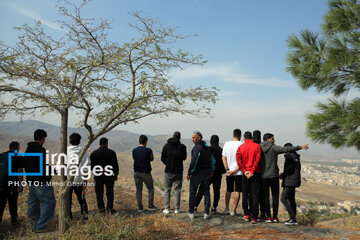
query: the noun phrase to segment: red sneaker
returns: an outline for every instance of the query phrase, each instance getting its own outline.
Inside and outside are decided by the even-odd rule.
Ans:
[[[251,222],[251,224],[256,224],[257,222],[257,220],[256,219],[252,219]]]
[[[244,218],[245,221],[250,221],[251,219],[249,215],[245,215]]]
[[[265,218],[265,222],[268,223],[272,223],[273,222],[271,218]]]
[[[279,219],[276,217],[274,217],[273,220],[274,223],[279,223]]]

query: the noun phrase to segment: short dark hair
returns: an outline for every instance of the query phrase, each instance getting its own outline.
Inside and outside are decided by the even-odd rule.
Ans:
[[[81,135],[77,133],[72,133],[74,134],[71,134],[69,138],[71,146],[72,145],[79,145],[81,140]]]
[[[47,135],[46,131],[45,131],[42,129],[37,129],[34,133],[34,140],[37,141],[43,139],[45,137],[47,137]]]
[[[194,131],[193,133],[198,135],[201,139],[202,141],[203,138],[203,134],[202,136],[201,132],[197,131]]]
[[[212,145],[216,146],[219,145],[219,139],[218,135],[212,135],[210,139],[211,146]]]
[[[274,135],[270,133],[266,133],[265,135],[264,133],[263,140],[266,141],[274,136]]]
[[[289,146],[293,146],[293,144],[291,143],[287,143],[283,146],[285,147]]]
[[[261,132],[258,130],[254,130],[253,133],[253,138],[254,142],[259,143],[257,144],[261,143]]]
[[[179,140],[181,139],[181,133],[179,131],[175,131],[177,132],[174,132],[173,137]]]
[[[250,131],[246,131],[244,134],[244,138],[250,140],[252,139],[252,133]]]
[[[11,150],[18,149],[20,146],[19,142],[14,141],[10,143],[9,146],[9,150]]]
[[[104,137],[102,138],[101,138],[99,142],[100,146],[103,146],[107,144],[108,143],[108,139]]]
[[[139,144],[144,144],[148,141],[148,137],[145,135],[141,135],[139,138]]]
[[[240,138],[241,138],[241,135],[242,133],[240,129],[234,129],[233,132],[233,137]]]

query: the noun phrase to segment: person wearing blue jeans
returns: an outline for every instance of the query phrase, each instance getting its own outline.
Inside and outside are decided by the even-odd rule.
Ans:
[[[197,131],[192,134],[192,140],[195,145],[191,152],[191,161],[190,166],[188,171],[187,180],[190,180],[189,208],[188,214],[190,219],[194,219],[194,210],[195,206],[196,192],[200,184],[204,185],[203,186],[204,194],[204,202],[205,208],[204,219],[207,219],[209,217],[210,203],[210,190],[209,188],[211,180],[212,173],[215,169],[215,158],[211,155],[211,150],[202,139],[202,134]]]
[[[51,221],[54,216],[55,205],[56,203],[54,194],[54,190],[52,185],[49,186],[45,184],[46,185],[40,186],[29,185],[28,208],[28,216],[33,222],[35,226],[35,231],[38,231],[44,228]]]
[[[28,203],[28,217],[32,220],[34,225],[34,229],[36,232],[45,228],[47,224],[51,221],[54,216],[56,200],[55,199],[53,186],[51,180],[51,175],[46,173],[46,161],[44,160],[43,162],[43,174],[40,176],[27,176],[27,181],[29,186]],[[39,129],[34,132],[34,142],[30,142],[27,146],[26,153],[42,153],[44,159],[46,155],[46,151],[43,145],[47,136],[47,134],[43,129]],[[38,158],[29,157],[24,161],[25,173],[35,173],[40,172],[40,162]],[[49,173],[52,173],[51,168]]]

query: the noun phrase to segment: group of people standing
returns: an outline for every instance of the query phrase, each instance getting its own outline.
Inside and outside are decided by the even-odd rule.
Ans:
[[[300,186],[300,159],[297,150],[308,148],[308,144],[301,146],[293,146],[289,143],[282,147],[275,144],[274,135],[269,133],[265,134],[261,143],[261,131],[245,132],[241,142],[242,132],[236,128],[233,132],[233,139],[225,143],[222,149],[219,145],[219,136],[213,135],[210,139],[210,147],[203,139],[203,135],[197,130],[191,135],[194,146],[191,151],[191,160],[186,177],[190,182],[188,216],[193,219],[203,196],[205,209],[204,214],[204,220],[210,217],[210,187],[212,183],[214,196],[211,212],[216,214],[220,195],[222,175],[226,174],[225,214],[236,215],[241,191],[242,193],[242,204],[245,220],[255,223],[259,221],[272,222],[278,222],[279,188],[279,178],[283,179],[282,185],[284,188],[281,199],[291,218],[285,224],[297,224],[296,217],[295,188]],[[113,207],[114,197],[114,182],[118,179],[119,169],[116,153],[108,147],[108,138],[100,138],[100,147],[89,155],[85,153],[78,166],[90,166],[92,171],[97,166],[104,168],[110,165],[114,174],[110,175],[104,173],[94,177],[97,205],[100,212],[112,214],[116,212]],[[174,206],[176,214],[181,212],[180,203],[184,168],[183,163],[187,158],[186,146],[181,143],[181,132],[175,132],[172,137],[168,139],[161,153],[161,161],[165,164],[164,183],[164,206],[163,213],[169,214],[171,190],[174,184]],[[27,176],[26,180],[29,186],[28,203],[28,218],[33,221],[34,231],[42,231],[54,216],[56,202],[54,192],[51,175],[44,172],[42,176]],[[132,153],[138,212],[143,212],[142,193],[144,183],[148,190],[148,211],[156,211],[160,210],[154,204],[154,185],[151,173],[151,162],[155,159],[152,150],[147,147],[148,138],[143,134],[139,138],[139,146],[133,149]],[[9,153],[20,152],[20,144],[16,142],[11,142],[8,151],[0,154],[0,224],[7,201],[9,205],[12,225],[18,224],[17,203],[18,193],[23,190],[22,185],[13,183],[23,181],[23,177],[10,177],[5,169],[9,169],[8,163]],[[83,220],[87,219],[88,209],[85,196],[87,182],[81,174],[87,174],[83,172],[75,176],[70,189],[70,208],[68,214],[72,219],[71,207],[72,193],[76,194],[81,210]],[[45,130],[39,129],[34,132],[34,141],[27,144],[26,153],[42,153],[45,160],[46,151],[43,145],[47,136]],[[13,172],[35,173],[39,171],[40,162],[30,158],[25,161],[17,161],[15,157],[11,167]],[[78,133],[72,133],[69,138],[68,155],[80,155],[81,149],[80,145],[81,137]],[[285,162],[284,171],[280,176],[277,160],[280,153],[285,153]],[[230,212],[229,202],[234,191],[234,203],[233,208]],[[269,195],[269,189],[272,194],[272,205],[273,213],[271,214]],[[106,208],[103,199],[105,186],[107,202]],[[75,162],[67,161],[68,169]],[[258,219],[259,204],[261,215]],[[43,160],[43,170],[47,166]]]
[[[191,135],[194,146],[191,152],[191,161],[187,174],[187,178],[190,182],[188,216],[193,219],[203,195],[204,197],[204,219],[209,218],[211,201],[210,200],[210,185],[213,185],[214,198],[211,213],[217,213],[217,208],[220,197],[222,175],[226,173],[226,182],[225,207],[224,214],[236,215],[241,191],[242,193],[242,206],[245,220],[255,223],[260,221],[269,222],[279,222],[278,216],[279,198],[279,179],[283,179],[282,185],[284,189],[282,194],[281,199],[291,218],[284,224],[291,225],[297,225],[296,214],[295,188],[300,186],[300,174],[301,168],[299,155],[295,152],[301,149],[308,149],[308,144],[297,146],[288,143],[283,147],[276,145],[273,134],[268,133],[263,136],[263,143],[261,139],[261,132],[257,130],[252,133],[248,131],[244,133],[243,140],[241,140],[242,134],[240,129],[234,129],[233,134],[233,139],[224,143],[223,150],[219,145],[219,136],[213,135],[210,139],[211,146],[207,146],[200,131],[196,131]],[[170,192],[174,183],[175,196],[174,203],[175,213],[180,213],[180,197],[182,182],[183,162],[186,158],[186,147],[180,143],[180,132],[175,132],[173,137],[168,140],[162,151],[161,160],[166,165],[164,179],[165,197],[165,207],[163,213],[168,214],[170,206]],[[285,153],[284,173],[280,174],[277,162],[278,155]],[[230,198],[234,191],[234,201],[233,210],[229,210]],[[271,211],[269,193],[271,189],[272,197],[272,214]],[[261,214],[259,218],[259,205]]]

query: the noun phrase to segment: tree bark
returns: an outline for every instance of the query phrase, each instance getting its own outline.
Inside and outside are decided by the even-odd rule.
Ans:
[[[70,218],[70,198],[69,194],[70,194],[69,188],[67,188],[64,184],[66,180],[67,176],[65,174],[63,170],[61,170],[61,182],[59,190],[59,230],[60,234],[62,234],[66,232],[69,227],[68,223]],[[61,132],[60,139],[61,147],[60,152],[63,153],[67,154],[67,141],[68,119],[68,109],[67,107],[61,115]],[[65,158],[61,158],[61,164],[63,165],[65,164],[64,159]]]

